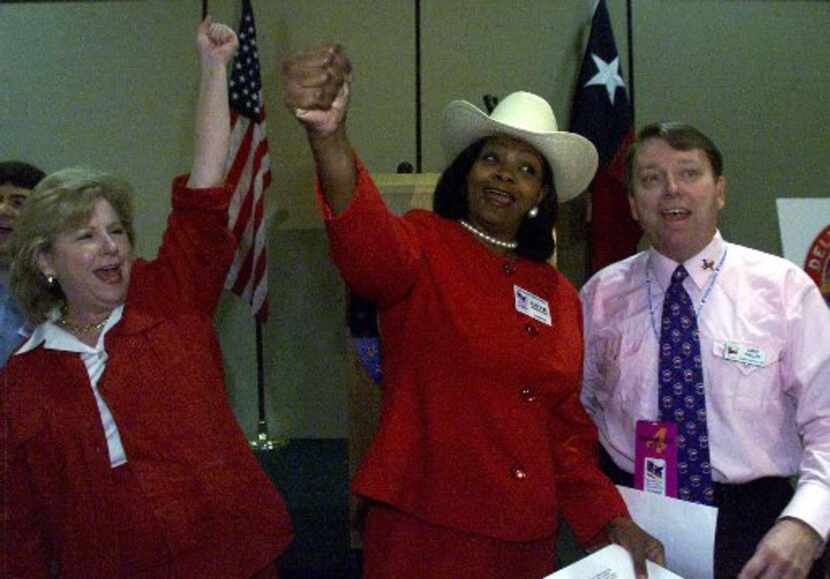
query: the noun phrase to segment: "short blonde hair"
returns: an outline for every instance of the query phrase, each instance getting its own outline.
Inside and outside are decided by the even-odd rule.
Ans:
[[[58,235],[84,226],[90,219],[97,201],[103,199],[109,202],[119,217],[127,233],[130,243],[134,244],[132,196],[134,191],[127,182],[110,174],[83,167],[72,167],[50,174],[39,183],[25,202],[17,220],[10,242],[10,250],[12,261],[10,285],[12,293],[29,320],[34,323],[43,322],[54,308],[66,306],[65,296],[58,282],[50,286],[39,268],[39,257],[42,252],[48,252]]]

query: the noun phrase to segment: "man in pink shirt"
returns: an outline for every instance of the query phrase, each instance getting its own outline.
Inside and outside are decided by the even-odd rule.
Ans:
[[[719,507],[715,547],[715,577],[756,579],[820,577],[818,565],[814,565],[830,532],[830,312],[814,282],[798,267],[778,257],[724,241],[717,228],[719,212],[725,204],[726,181],[722,173],[722,154],[708,137],[689,125],[662,123],[645,126],[630,149],[627,164],[628,196],[633,217],[640,223],[652,248],[601,270],[582,289],[586,349],[582,402],[598,426],[605,471],[619,484],[631,485],[635,464],[635,428],[638,420],[675,422],[678,429],[678,480],[694,467],[701,473],[690,481],[689,491],[702,490],[699,501]],[[689,307],[681,322],[693,329],[687,342],[672,325],[669,297],[679,291]],[[676,406],[658,383],[669,382],[686,407]],[[678,348],[688,349],[690,369],[686,370]],[[678,351],[673,351],[668,332],[675,331]],[[682,378],[672,379],[672,359]],[[789,479],[798,476],[795,490]],[[688,491],[680,497],[695,500]]]

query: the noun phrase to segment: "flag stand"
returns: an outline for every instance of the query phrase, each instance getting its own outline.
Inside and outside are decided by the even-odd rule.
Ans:
[[[257,431],[255,440],[249,441],[252,450],[265,452],[275,450],[287,444],[287,439],[283,438],[271,438],[269,435],[266,412],[265,398],[263,353],[262,324],[259,320],[255,320],[256,330],[257,385],[258,413]]]
[[[256,32],[251,0],[242,0],[242,11],[238,31],[240,47],[233,61],[230,85],[239,89],[230,91],[231,129],[231,147],[226,164],[226,186],[234,191],[229,212],[229,227],[239,240],[239,246],[224,286],[247,301],[255,318],[258,418],[255,438],[248,443],[254,451],[272,451],[287,444],[287,438],[273,438],[269,435],[266,411],[262,325],[267,316],[267,265],[262,218],[264,214],[264,194],[271,181],[270,162],[265,134],[265,107],[262,99],[260,69],[256,46]],[[202,0],[202,19],[208,14],[207,0]],[[243,174],[249,174],[249,179],[242,179]],[[243,51],[247,56],[240,60]],[[257,296],[263,299],[257,304]]]

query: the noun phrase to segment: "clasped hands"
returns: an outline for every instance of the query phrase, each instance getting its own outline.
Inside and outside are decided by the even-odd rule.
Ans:
[[[341,46],[334,44],[325,44],[316,48],[289,56],[282,63],[281,71],[285,105],[304,126],[311,137],[325,137],[334,133],[343,126],[349,102],[352,73],[351,65]]]

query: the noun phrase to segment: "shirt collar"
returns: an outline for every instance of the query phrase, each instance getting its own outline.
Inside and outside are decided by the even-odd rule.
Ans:
[[[683,264],[697,288],[702,289],[717,266],[723,250],[724,242],[720,232],[716,230],[715,234],[710,242],[697,254],[686,260]],[[666,290],[670,284],[671,275],[680,264],[660,253],[653,248],[649,248],[649,266],[655,277],[657,282],[662,289]]]
[[[16,351],[15,355],[25,353],[43,344],[46,349],[58,350],[81,353],[93,353],[103,350],[104,338],[108,331],[120,321],[123,313],[123,304],[113,310],[99,336],[94,348],[82,342],[72,334],[60,326],[56,322],[60,315],[57,309],[51,312],[48,319],[34,328],[28,340]]]

